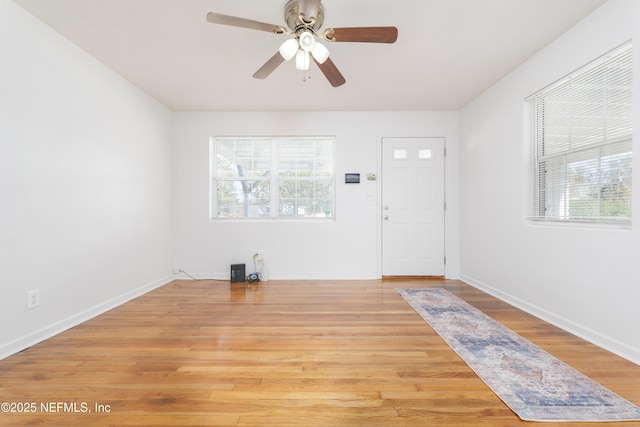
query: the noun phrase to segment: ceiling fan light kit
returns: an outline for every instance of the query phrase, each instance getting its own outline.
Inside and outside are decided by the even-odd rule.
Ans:
[[[306,71],[303,80],[307,81],[310,64],[312,58],[332,86],[337,87],[345,83],[345,79],[335,65],[329,58],[329,50],[316,39],[320,38],[332,42],[358,42],[381,43],[394,43],[397,38],[398,31],[396,27],[367,27],[333,28],[326,29],[320,36],[318,32],[324,21],[324,8],[320,0],[289,0],[285,7],[285,21],[290,30],[280,26],[211,12],[207,14],[207,21],[211,23],[238,27],[281,34],[290,34],[295,37],[283,42],[277,53],[268,60],[252,77],[262,79],[269,76],[282,62],[291,60],[295,56],[296,69]]]
[[[311,52],[311,54],[316,61],[320,64],[322,64],[328,59],[329,55],[329,51],[325,46],[320,43],[315,43],[315,44]]]
[[[309,31],[307,30],[303,32],[298,36],[299,45],[300,44],[301,49],[307,52],[310,52],[315,44],[315,38],[313,34]]]
[[[310,62],[310,57],[309,52],[299,49],[296,55],[296,69],[304,71],[309,70]]]
[[[293,39],[289,39],[282,44],[279,49],[279,52],[285,61],[288,61],[294,57],[299,50],[299,46],[298,42],[295,38]]]

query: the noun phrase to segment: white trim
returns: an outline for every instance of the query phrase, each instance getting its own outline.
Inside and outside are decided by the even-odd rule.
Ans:
[[[265,282],[280,280],[300,281],[307,280],[377,280],[381,278],[377,272],[358,274],[349,274],[318,272],[306,272],[302,274],[280,274],[276,276],[269,272],[269,280]],[[223,273],[190,273],[191,278],[181,273],[175,278],[182,280],[189,280],[194,278],[198,280],[230,281],[230,276],[229,272]]]
[[[115,308],[144,294],[167,284],[174,280],[174,276],[166,276],[162,278],[137,288],[119,296],[82,311],[45,327],[11,341],[0,346],[0,360],[10,356],[52,337]]]
[[[525,301],[508,293],[495,288],[485,283],[462,274],[460,280],[499,299],[566,331],[577,336],[636,364],[640,365],[640,348],[635,348],[601,333],[564,317],[551,312],[543,308]]]
[[[379,278],[377,273],[348,274],[320,272],[321,273],[308,273],[293,275],[286,275],[288,274],[273,276],[270,272],[269,280],[328,280],[326,281],[335,280],[376,280]]]

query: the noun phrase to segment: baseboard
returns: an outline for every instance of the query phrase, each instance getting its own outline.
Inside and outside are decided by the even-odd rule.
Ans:
[[[142,286],[119,296],[73,315],[48,326],[31,333],[0,346],[0,360],[17,353],[93,318],[119,306],[129,301],[175,280],[173,276],[166,276],[162,278]]]
[[[230,282],[230,273],[198,273],[186,272],[182,271],[174,274],[174,280],[208,280],[225,281]]]
[[[384,282],[407,282],[424,281],[426,282],[431,281],[435,281],[440,282],[446,279],[444,276],[387,276],[383,275],[380,279]]]
[[[381,278],[377,273],[367,274],[351,274],[329,273],[324,272],[322,273],[288,274],[274,276],[270,272],[268,280],[376,280]],[[229,272],[225,273],[193,273],[189,272],[188,275],[183,273],[179,273],[173,276],[178,279],[216,280],[221,281],[230,281],[230,276]]]
[[[512,295],[466,275],[461,275],[460,280],[499,299],[566,331],[594,344],[634,363],[640,365],[640,349],[628,345],[624,343],[606,336],[599,332],[558,315],[536,305],[532,304]]]
[[[334,273],[320,272],[318,273],[308,273],[292,275],[285,274],[275,277],[271,276],[269,280],[376,280],[380,277],[377,273],[367,274],[354,274]]]

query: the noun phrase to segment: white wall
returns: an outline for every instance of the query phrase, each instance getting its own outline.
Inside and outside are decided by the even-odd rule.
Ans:
[[[359,279],[380,277],[380,230],[379,181],[366,181],[366,174],[372,171],[380,175],[379,162],[380,138],[398,136],[445,137],[449,152],[446,179],[449,208],[447,216],[447,277],[458,277],[458,216],[457,177],[458,114],[454,112],[270,112],[242,113],[222,112],[200,113],[174,113],[174,266],[197,277],[228,278],[230,263],[246,263],[249,270],[254,269],[250,258],[255,251],[263,251],[270,279]],[[211,136],[252,136],[257,135],[334,135],[336,139],[336,221],[289,220],[285,221],[210,221],[209,216],[209,140]],[[360,172],[362,180],[359,185],[344,185],[345,172]],[[368,200],[367,195],[372,192],[378,200]]]
[[[634,225],[632,230],[591,229],[563,227],[545,227],[530,225],[525,222],[525,183],[524,98],[631,38],[640,39],[640,2],[633,0],[611,0],[464,108],[460,117],[461,278],[466,281],[503,298],[537,315],[640,364],[640,267],[640,137],[634,140],[634,163],[636,196],[634,200]],[[640,47],[636,45],[635,66],[636,92],[635,105],[640,106]],[[635,133],[640,136],[640,108],[636,108]]]
[[[0,269],[0,358],[26,347],[171,279],[171,176],[170,111],[137,89],[10,1],[0,0]],[[26,292],[39,288],[41,305],[33,310],[26,310]]]

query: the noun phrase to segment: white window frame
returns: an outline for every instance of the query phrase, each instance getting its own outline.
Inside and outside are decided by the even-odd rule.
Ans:
[[[216,221],[221,220],[225,221],[234,220],[248,221],[265,220],[335,220],[335,195],[336,191],[335,168],[335,154],[336,148],[334,136],[288,136],[284,137],[270,136],[242,137],[210,137],[210,189],[209,194],[210,220]],[[217,149],[219,141],[257,141],[270,144],[270,171],[263,181],[268,181],[269,191],[269,200],[263,204],[268,206],[268,213],[257,215],[247,214],[246,209],[243,215],[222,215],[218,200],[218,190],[220,182],[227,181],[250,182],[254,182],[262,179],[253,176],[241,177],[221,177],[218,173],[218,162],[221,158]],[[279,148],[281,143],[290,143],[296,141],[314,141],[329,142],[331,147],[330,176],[284,176],[279,172],[280,152]],[[308,213],[294,209],[295,214],[282,214],[280,203],[280,189],[281,183],[297,182],[303,182],[316,181],[330,187],[330,208],[321,213],[317,212]]]
[[[630,229],[632,216],[633,108],[633,46],[629,41],[563,78],[526,98],[528,129],[527,143],[529,147],[527,189],[527,220],[533,224],[577,224],[591,226],[617,226]]]

